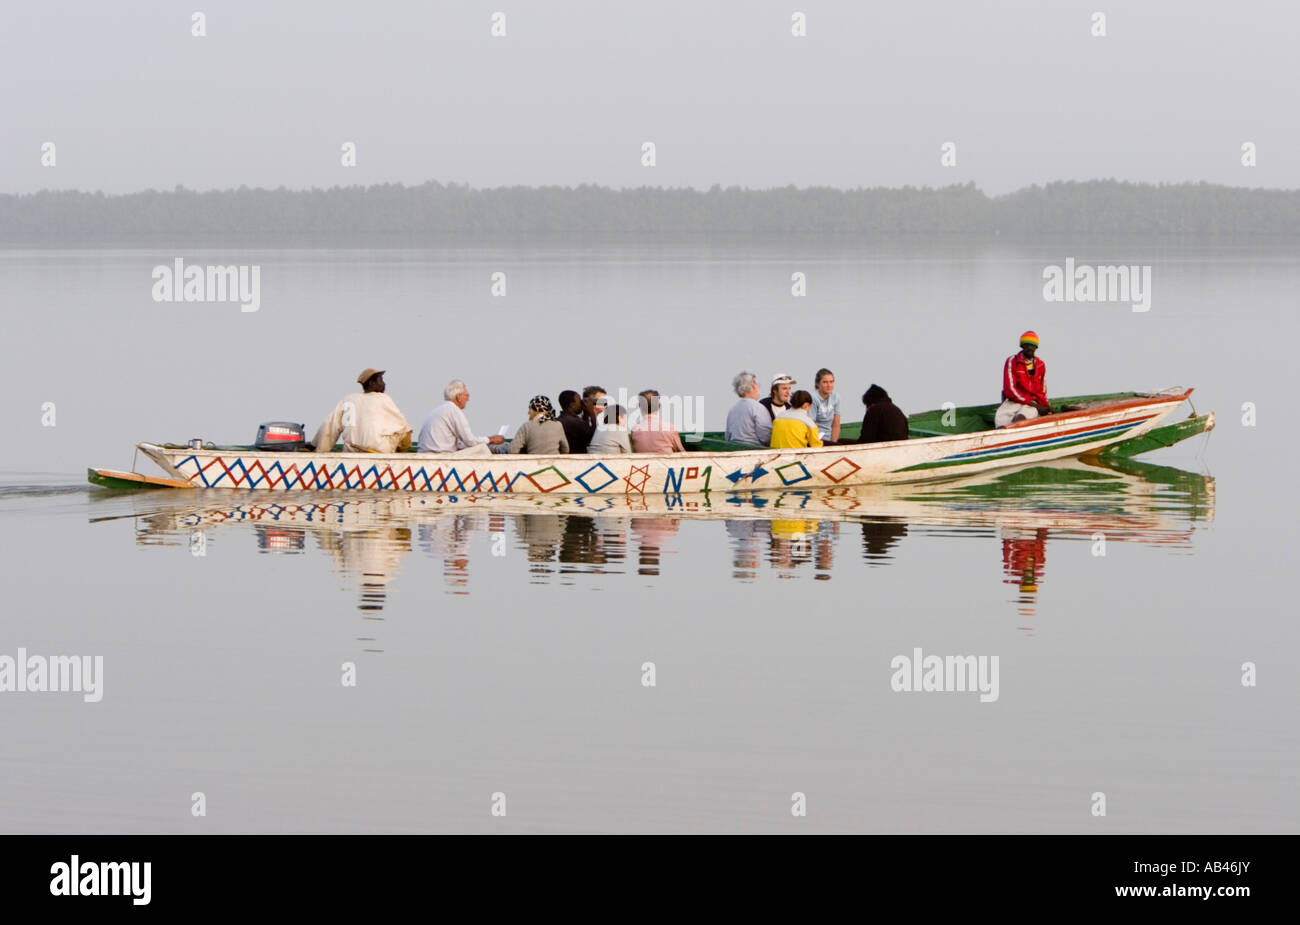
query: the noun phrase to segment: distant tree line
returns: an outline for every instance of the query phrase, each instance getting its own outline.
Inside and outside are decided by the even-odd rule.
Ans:
[[[940,188],[805,188],[745,189],[635,188],[618,190],[594,185],[474,189],[464,185],[429,182],[416,186],[393,184],[303,190],[246,188],[206,192],[180,188],[119,195],[64,190],[0,196],[0,237],[9,242],[132,238],[149,236],[330,237],[517,235],[565,233],[648,234],[714,233],[877,236],[945,234],[1027,236],[1066,235],[1300,236],[1300,190],[1248,189],[1203,183],[1151,184],[1102,180],[1085,182],[1056,182],[990,198],[971,183]]]

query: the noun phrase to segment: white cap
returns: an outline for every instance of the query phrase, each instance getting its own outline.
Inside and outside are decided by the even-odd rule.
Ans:
[[[796,380],[784,374],[776,374],[771,381],[771,386],[775,386],[781,384],[797,384]]]

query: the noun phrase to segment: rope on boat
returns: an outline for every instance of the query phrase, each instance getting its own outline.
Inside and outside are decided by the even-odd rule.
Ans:
[[[1203,438],[1200,450],[1195,454],[1195,458],[1201,461],[1206,471],[1201,474],[1208,475],[1209,471],[1208,460],[1204,457],[1207,449],[1210,437],[1210,432],[1208,429],[1203,432]]]

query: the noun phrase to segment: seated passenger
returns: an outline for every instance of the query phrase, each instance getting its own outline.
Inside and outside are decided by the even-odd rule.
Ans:
[[[862,397],[866,410],[858,443],[884,442],[909,439],[907,416],[894,404],[885,390],[873,383]]]
[[[771,381],[771,388],[769,396],[760,400],[760,404],[767,410],[770,420],[775,420],[776,416],[788,408],[792,386],[798,384],[796,380],[784,374],[776,374]]]
[[[1045,365],[1042,360],[1035,357],[1039,342],[1035,331],[1026,331],[1021,335],[1020,342],[1021,350],[1007,359],[1004,364],[1002,391],[1003,400],[995,413],[995,428],[1001,428],[1022,420],[1031,420],[1043,415],[1053,413],[1045,392]]]
[[[660,395],[656,390],[648,389],[638,394],[638,401],[642,417],[629,431],[630,440],[635,453],[658,453],[663,454],[681,452],[685,450],[678,433],[671,425],[660,418]]]
[[[834,392],[835,380],[834,374],[829,369],[821,368],[815,376],[815,391],[813,397],[812,417],[817,424],[820,436],[824,443],[838,443],[840,435],[840,399],[838,394]]]
[[[463,410],[468,403],[469,395],[466,385],[460,380],[452,380],[444,391],[445,401],[431,412],[424,422],[419,438],[419,453],[446,453],[459,452],[467,456],[490,456],[489,446],[504,443],[504,437],[497,435],[482,437],[474,435]]]
[[[586,453],[595,428],[594,418],[589,420],[586,413],[586,407],[582,396],[574,390],[562,390],[558,397],[560,409],[558,419],[564,429],[569,446],[569,453]]]
[[[588,448],[588,453],[609,455],[631,453],[632,449],[628,432],[626,411],[620,404],[607,405],[603,419],[598,423],[596,431]]]
[[[345,452],[395,453],[411,446],[412,429],[391,398],[385,394],[384,371],[368,368],[357,377],[364,391],[351,394],[342,399],[329,417],[319,428],[313,440],[313,445],[318,452],[331,452],[336,442],[341,441]]]
[[[582,389],[582,414],[587,423],[589,434],[594,435],[597,425],[598,418],[603,414],[608,404],[607,394],[602,387],[593,385]]]
[[[568,453],[569,447],[563,427],[556,418],[552,404],[547,396],[537,395],[529,403],[528,420],[519,427],[507,450],[511,454],[552,455]]]
[[[806,390],[798,390],[790,397],[787,409],[777,416],[773,422],[770,447],[776,449],[793,449],[823,446],[816,423],[811,417],[812,397]]]
[[[752,372],[742,372],[733,379],[733,388],[740,399],[728,412],[725,428],[725,438],[728,442],[759,447],[769,446],[771,436],[772,418],[768,410],[758,401],[759,389],[757,377]]]

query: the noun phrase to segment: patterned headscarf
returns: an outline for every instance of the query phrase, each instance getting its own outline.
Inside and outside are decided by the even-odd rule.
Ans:
[[[529,405],[530,412],[541,412],[543,413],[536,419],[541,422],[555,421],[556,417],[550,399],[544,395],[537,395],[530,400]]]

